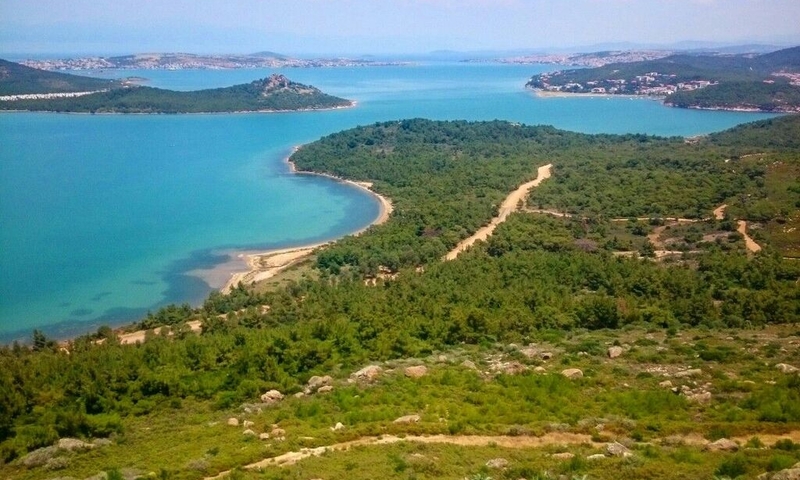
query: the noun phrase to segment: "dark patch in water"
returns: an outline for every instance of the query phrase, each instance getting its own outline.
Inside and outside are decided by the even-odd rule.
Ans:
[[[80,308],[74,310],[70,312],[70,315],[77,316],[86,316],[94,312],[92,311],[94,310],[84,308]]]
[[[64,302],[58,305],[61,307],[64,308],[71,306],[71,303],[69,302]]]
[[[153,285],[157,282],[153,281],[138,280],[130,282],[135,285],[141,285],[148,286]]]
[[[113,293],[109,291],[105,291],[97,294],[91,298],[91,300],[96,302],[107,296],[111,295]]]

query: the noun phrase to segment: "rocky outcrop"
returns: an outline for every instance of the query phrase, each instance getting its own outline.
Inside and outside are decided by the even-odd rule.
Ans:
[[[613,346],[608,349],[607,353],[608,357],[612,359],[620,357],[623,353],[623,348],[619,346]]]
[[[285,397],[280,391],[274,389],[266,392],[260,397],[262,402],[269,404],[277,403]]]
[[[495,458],[486,462],[486,467],[494,469],[503,469],[509,466],[510,462],[506,459],[502,458]]]
[[[732,440],[726,438],[722,438],[706,445],[706,450],[711,451],[736,451],[740,448],[738,444]]]
[[[414,414],[412,415],[408,415],[400,417],[394,420],[393,423],[398,424],[405,424],[418,423],[421,419],[422,418],[418,415]]]
[[[353,380],[360,381],[373,382],[380,376],[383,371],[381,367],[374,365],[370,365],[359,370],[353,373],[350,378]]]
[[[414,379],[420,378],[427,375],[428,371],[426,366],[422,365],[412,366],[406,368],[404,372],[405,376]]]
[[[561,372],[561,376],[562,375],[567,378],[572,379],[579,378],[583,377],[583,373],[580,369],[574,368],[570,368],[572,369],[566,369]]]

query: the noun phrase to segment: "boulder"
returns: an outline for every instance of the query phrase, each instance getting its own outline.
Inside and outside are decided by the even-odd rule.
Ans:
[[[579,378],[583,377],[583,373],[580,369],[574,368],[570,368],[572,369],[566,369],[561,372],[562,375],[570,379]]]
[[[247,429],[243,431],[243,435],[248,436],[256,436],[256,434],[253,430],[249,429]]]
[[[324,393],[328,393],[332,391],[334,387],[330,385],[325,385],[317,389],[317,393],[323,394]]]
[[[782,363],[780,363],[775,365],[776,369],[777,369],[783,373],[789,374],[798,372],[798,368],[788,364]]]
[[[463,367],[474,370],[477,370],[477,367],[475,363],[470,360],[464,360],[461,364]]]
[[[658,385],[663,388],[673,388],[673,385],[671,381],[670,380],[667,380],[660,382]]]
[[[258,438],[261,440],[267,440],[270,438],[270,434],[268,433],[262,433],[258,435]]]
[[[674,374],[673,377],[678,378],[682,378],[696,376],[703,374],[701,369],[688,369],[686,370],[680,371]]]
[[[273,389],[265,393],[260,397],[262,402],[268,403],[276,403],[284,398],[283,394],[277,390]]]
[[[335,426],[331,427],[331,431],[338,431],[344,429],[345,427],[341,422],[337,422]]]
[[[564,452],[560,453],[556,453],[551,455],[552,458],[560,460],[568,460],[573,459],[575,455],[573,453],[569,452]]]
[[[606,453],[609,456],[626,458],[632,456],[633,454],[628,448],[621,444],[617,442],[614,442],[607,444]]]
[[[273,429],[269,435],[273,438],[278,438],[285,437],[286,433],[284,429],[278,428],[273,428]]]
[[[790,468],[782,470],[775,473],[771,478],[771,480],[800,480],[800,461]]]
[[[608,349],[607,354],[609,358],[613,359],[621,356],[623,352],[623,351],[622,347],[618,346],[613,346]]]
[[[244,420],[246,421],[243,421],[242,426],[247,429],[253,426],[254,426],[254,422],[248,420]]]
[[[606,457],[607,456],[601,453],[597,453],[599,454],[595,454],[587,456],[586,459],[592,461],[596,460],[605,459]]]
[[[85,442],[78,439],[70,438],[62,438],[57,441],[55,446],[61,450],[74,451],[87,450],[95,447],[90,443]]]
[[[400,417],[394,420],[393,423],[398,424],[403,424],[418,423],[421,419],[422,418],[418,415],[414,414],[412,415],[408,415]]]
[[[237,418],[233,417],[232,417],[227,420],[227,425],[232,426],[239,426],[239,421]]]
[[[736,451],[740,448],[738,444],[732,440],[725,438],[723,438],[710,443],[704,448],[710,451]]]
[[[553,357],[553,353],[551,352],[542,352],[541,355],[540,354],[542,360],[549,360]]]
[[[325,376],[312,376],[308,381],[306,390],[309,392],[313,392],[324,386],[331,385],[333,382],[333,378],[327,375]]]
[[[406,368],[404,372],[405,376],[411,378],[415,379],[423,377],[427,374],[427,367],[423,365],[419,365],[417,366],[411,366]]]
[[[381,367],[374,365],[369,366],[365,367],[358,371],[351,374],[351,378],[357,380],[362,381],[366,381],[371,382],[375,380],[379,377],[383,370]]]
[[[494,469],[502,469],[508,467],[509,463],[508,459],[500,458],[495,458],[486,462],[486,467]]]

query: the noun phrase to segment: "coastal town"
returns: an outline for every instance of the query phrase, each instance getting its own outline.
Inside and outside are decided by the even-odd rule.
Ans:
[[[119,69],[164,70],[202,69],[209,70],[260,68],[309,68],[332,67],[385,66],[399,66],[405,63],[377,61],[363,59],[331,58],[303,59],[290,57],[270,52],[263,52],[247,55],[201,55],[181,53],[153,53],[108,57],[97,56],[61,59],[29,59],[19,63],[33,68],[52,71],[65,70],[106,70]]]
[[[541,54],[524,55],[496,58],[489,61],[507,64],[546,64],[581,67],[599,67],[614,63],[626,63],[659,59],[676,53],[670,50],[626,50],[624,51],[611,51],[587,53],[565,54],[551,54],[547,53]]]
[[[648,72],[643,75],[637,75],[630,78],[614,78],[594,80],[583,82],[572,82],[562,83],[560,77],[565,72],[559,71],[539,75],[531,79],[528,86],[537,90],[548,92],[638,95],[649,96],[667,96],[679,91],[690,91],[718,84],[718,82],[707,80],[678,81],[678,76],[674,74],[665,74],[657,72]]]

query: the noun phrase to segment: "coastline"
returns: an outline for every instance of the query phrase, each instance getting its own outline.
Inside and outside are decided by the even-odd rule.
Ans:
[[[11,109],[0,109],[0,113],[4,112],[13,113],[42,113],[72,115],[218,115],[241,114],[274,114],[304,112],[315,112],[341,110],[357,107],[358,102],[354,100],[350,100],[348,105],[318,108],[284,109],[243,110],[233,111],[186,112],[82,112],[39,110]]]
[[[231,275],[219,291],[226,295],[241,282],[247,285],[271,278],[286,269],[310,257],[317,250],[337,240],[333,239],[326,242],[254,252],[250,251],[233,251],[228,254],[232,261],[239,264],[244,263],[246,270],[238,270],[231,272],[229,261],[218,269],[212,269],[205,274],[195,271],[191,274],[199,276],[208,283],[213,282],[213,277],[219,277],[221,273]],[[368,193],[379,202],[379,214],[369,225],[349,235],[359,235],[372,226],[386,223],[393,211],[393,206],[390,200],[372,190],[371,182],[360,182],[345,179],[328,174],[298,170],[296,166],[291,160],[291,156],[303,146],[299,145],[292,148],[291,153],[284,160],[288,167],[290,174],[313,175],[326,177],[352,186]],[[222,282],[215,282],[214,288]]]

